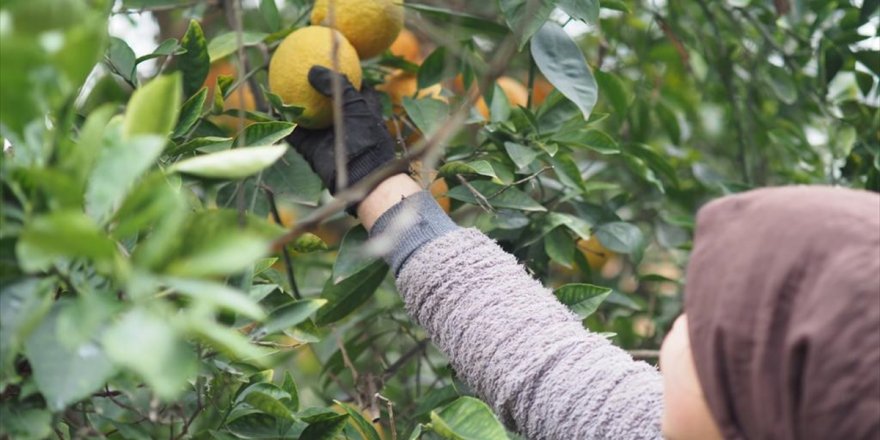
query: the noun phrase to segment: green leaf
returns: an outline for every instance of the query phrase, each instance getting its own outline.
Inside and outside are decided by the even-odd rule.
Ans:
[[[570,214],[558,212],[552,212],[547,215],[544,223],[541,227],[541,233],[544,234],[548,233],[559,226],[564,226],[584,240],[590,239],[590,223],[579,217]]]
[[[876,51],[866,50],[852,52],[857,61],[863,65],[868,69],[875,75],[880,76],[880,57],[878,57]]]
[[[7,438],[19,440],[36,440],[50,438],[53,432],[53,415],[51,411],[41,408],[35,408],[25,404],[20,404],[17,402],[11,402],[0,405],[0,430]]]
[[[136,55],[126,42],[116,37],[111,37],[106,56],[106,62],[110,65],[112,70],[130,84],[137,84],[136,69]]]
[[[188,333],[201,340],[234,359],[244,361],[256,366],[266,366],[268,351],[252,344],[243,334],[236,330],[206,319],[190,317],[185,321],[184,326]]]
[[[230,233],[218,237],[210,243],[205,243],[198,249],[170,263],[166,272],[171,275],[195,277],[233,274],[250,267],[254,262],[268,253],[270,245],[267,239],[250,233]]]
[[[303,322],[327,303],[326,299],[305,299],[291,302],[272,311],[266,321],[266,324],[255,334],[262,335],[267,335],[293,327]]]
[[[569,234],[565,233],[562,228],[555,228],[550,233],[545,236],[544,244],[544,248],[548,256],[554,261],[566,267],[570,268],[574,266],[574,262],[575,242]]]
[[[309,253],[327,250],[328,246],[321,238],[314,234],[310,233],[304,233],[297,238],[287,246],[294,251],[300,253]]]
[[[135,91],[130,100],[123,122],[122,134],[124,138],[131,138],[136,135],[143,134],[151,134],[166,137],[173,129],[178,119],[179,108],[182,97],[182,78],[180,74],[176,73],[171,75],[158,77]]]
[[[275,193],[277,198],[305,204],[315,206],[320,199],[323,189],[323,185],[320,178],[316,175],[309,165],[295,149],[290,148],[280,160],[263,172],[263,180]]]
[[[518,49],[521,50],[532,36],[536,33],[547,20],[555,7],[554,2],[549,0],[499,0],[499,4],[503,15],[511,30],[519,36]]]
[[[509,187],[486,181],[472,181],[468,183],[484,197],[485,197],[492,206],[498,208],[507,208],[528,211],[546,211],[546,208],[522,191],[515,187]],[[448,196],[454,199],[473,204],[478,204],[477,200],[471,190],[463,185],[459,185],[448,192]]]
[[[290,134],[296,125],[288,122],[267,122],[263,123],[255,123],[248,126],[240,133],[232,145],[243,146],[266,145],[272,145],[282,140]]]
[[[210,62],[208,53],[206,40],[202,29],[198,21],[192,19],[187,30],[180,43],[185,52],[178,57],[178,66],[182,72],[183,76],[183,82],[184,96],[190,96],[201,88],[208,74],[210,67]]]
[[[654,107],[657,116],[667,133],[672,143],[678,145],[681,140],[681,130],[675,113],[669,106],[664,103],[660,103]]]
[[[198,367],[194,353],[187,345],[174,328],[167,321],[167,316],[161,317],[142,308],[136,308],[125,314],[119,321],[114,323],[108,328],[103,337],[103,345],[108,357],[118,365],[125,367],[139,374],[160,398],[173,399],[183,391],[188,381],[195,376]]]
[[[169,168],[169,171],[205,178],[216,179],[226,179],[230,180],[241,179],[253,175],[275,163],[287,150],[286,146],[259,146],[233,149],[195,157],[178,162]]]
[[[207,49],[209,56],[210,62],[214,62],[236,52],[238,45],[238,37],[235,32],[228,32],[213,38],[208,45]],[[245,31],[241,32],[242,46],[253,46],[262,42],[268,35],[265,33]]]
[[[259,7],[261,14],[269,29],[272,33],[279,31],[281,28],[281,20],[275,0],[261,0]]]
[[[598,24],[599,20],[599,11],[600,9],[599,0],[558,0],[556,5],[567,14],[573,18],[587,22],[587,23]]]
[[[357,225],[348,231],[341,242],[338,254],[333,266],[333,271],[332,282],[337,283],[357,273],[362,271],[380,259],[376,256],[365,254],[365,245],[368,240],[369,236],[365,228],[361,225]]]
[[[179,278],[169,278],[163,280],[170,288],[191,298],[197,302],[208,305],[213,308],[225,310],[241,314],[255,320],[263,320],[266,315],[260,305],[253,301],[243,292],[232,288],[224,284],[203,280]]]
[[[278,400],[265,393],[258,391],[255,391],[248,393],[244,400],[248,404],[264,413],[286,420],[294,420],[292,412],[283,404]]]
[[[477,16],[451,10],[430,5],[418,4],[406,2],[402,6],[417,11],[422,15],[436,19],[448,25],[451,24],[461,26],[478,33],[496,36],[506,36],[509,32],[505,26],[485,19]]]
[[[215,152],[231,148],[233,138],[223,137],[207,136],[205,137],[194,138],[184,143],[171,148],[168,152],[169,155],[175,155],[186,154],[198,151],[201,152]]]
[[[298,411],[299,407],[299,395],[297,387],[289,371],[285,371],[284,378],[282,385],[282,390],[288,393],[290,400],[286,404],[288,408],[292,411]]]
[[[382,261],[378,260],[355,274],[334,284],[332,280],[328,280],[321,294],[323,298],[329,302],[317,312],[315,323],[320,326],[335,322],[345,317],[369,299],[384,279],[389,267]]]
[[[582,319],[586,318],[595,312],[601,304],[611,293],[613,289],[594,285],[577,283],[567,284],[555,290],[554,294],[561,303],[567,306]]]
[[[19,280],[11,281],[4,281],[2,292],[0,296],[0,382],[5,383],[8,377],[14,373],[10,371],[14,365],[15,359],[25,340],[37,326],[42,323],[43,318],[53,304],[55,287],[51,279],[24,278]]]
[[[654,171],[658,173],[674,185],[678,187],[678,178],[675,168],[660,154],[651,147],[645,144],[636,143],[628,145],[629,153],[641,159]]]
[[[434,432],[446,439],[457,440],[485,440],[508,439],[504,428],[488,406],[480,400],[470,397],[461,397],[438,411],[431,411],[431,420]]]
[[[423,133],[426,138],[431,136],[437,128],[439,128],[447,118],[449,113],[449,109],[448,104],[437,99],[429,98],[412,99],[408,97],[403,97],[403,107],[418,129]]]
[[[139,232],[151,229],[154,225],[171,212],[184,209],[185,202],[181,193],[167,182],[164,174],[157,172],[144,179],[131,193],[122,204],[110,222],[112,226],[112,236],[116,239],[123,239],[134,235]]]
[[[632,224],[624,222],[612,222],[601,225],[596,229],[595,234],[600,243],[608,249],[617,253],[626,254],[637,253],[642,247],[644,242],[644,238],[640,229]]]
[[[201,88],[198,92],[189,98],[182,106],[179,120],[173,131],[172,137],[175,138],[183,136],[190,131],[201,116],[203,112],[205,103],[207,99],[207,88]]]
[[[61,411],[67,406],[84,398],[101,388],[114,371],[113,365],[100,347],[91,338],[73,346],[62,343],[58,326],[59,317],[62,311],[71,305],[69,302],[58,303],[27,340],[25,346],[26,355],[34,374],[37,386],[51,411]]]
[[[302,433],[299,438],[301,440],[331,440],[335,439],[345,426],[348,418],[347,413],[326,417],[321,420],[310,424]]]
[[[75,211],[59,211],[30,219],[22,231],[16,247],[16,255],[24,271],[36,271],[45,270],[60,258],[89,258],[103,271],[109,271],[116,255],[116,247],[114,242],[101,233],[96,224],[81,212]]]
[[[550,83],[563,95],[577,105],[583,116],[584,120],[588,119],[597,101],[598,95],[596,82],[588,65],[580,49],[567,33],[556,23],[547,21],[535,35],[531,43],[531,52],[537,66]]]
[[[174,38],[169,38],[159,44],[155,50],[151,53],[137,58],[136,63],[140,63],[147,60],[176,54],[183,51],[178,43],[178,40]]]
[[[354,423],[358,430],[365,440],[382,440],[378,433],[371,423],[364,418],[357,409],[349,405],[339,401],[333,401],[338,405],[343,408]]]
[[[454,161],[448,162],[439,168],[438,173],[441,176],[452,181],[457,181],[457,175],[460,174],[464,176],[477,175],[496,178],[497,176],[492,166],[488,161],[482,160],[476,160],[468,162]]]
[[[438,83],[444,79],[454,75],[456,69],[451,69],[447,67],[447,62],[450,57],[447,52],[445,47],[440,46],[429,55],[422,63],[418,70],[417,79],[418,88],[422,89]]]
[[[607,8],[605,9],[615,10],[626,13],[631,12],[628,6],[624,0],[601,0],[601,8]]]
[[[583,192],[586,191],[586,185],[580,170],[574,160],[569,155],[559,155],[550,159],[550,163],[552,164],[558,178],[563,184],[579,192]]]
[[[611,105],[618,117],[624,117],[627,113],[631,99],[632,99],[626,87],[620,78],[613,74],[596,70],[595,76],[599,89],[602,95]]]
[[[282,424],[289,424],[289,422],[284,422],[270,415],[261,412],[257,410],[251,410],[247,412],[238,414],[227,421],[225,427],[230,432],[235,435],[234,439],[244,438],[249,439],[272,439],[285,438]]]
[[[161,137],[152,135],[142,135],[124,140],[113,136],[118,130],[110,130],[105,139],[105,144],[96,162],[86,187],[85,196],[85,209],[89,216],[99,222],[103,222],[111,216],[122,202],[129,191],[137,181],[155,162],[160,155],[165,145],[165,139]]]
[[[542,154],[541,152],[517,143],[507,141],[509,142],[504,142],[504,148],[510,158],[519,169],[526,168],[533,163],[536,158]]]
[[[501,123],[509,119],[511,112],[510,103],[503,89],[496,83],[492,88],[493,92],[491,96],[483,96],[490,102],[489,109],[490,121],[494,123]]]

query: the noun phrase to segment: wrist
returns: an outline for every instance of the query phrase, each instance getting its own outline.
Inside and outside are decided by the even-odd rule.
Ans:
[[[367,230],[371,230],[374,224],[379,217],[403,199],[418,192],[422,189],[412,178],[405,174],[398,174],[388,178],[379,184],[359,205],[357,211],[358,217],[362,222]]]

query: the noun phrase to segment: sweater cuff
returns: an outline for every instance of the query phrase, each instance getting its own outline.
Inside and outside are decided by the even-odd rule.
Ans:
[[[384,247],[389,250],[385,255],[385,259],[391,267],[396,276],[408,258],[423,245],[447,233],[460,228],[446,214],[428,191],[421,191],[400,201],[380,216],[373,226],[370,232],[371,239],[378,240],[388,240]]]

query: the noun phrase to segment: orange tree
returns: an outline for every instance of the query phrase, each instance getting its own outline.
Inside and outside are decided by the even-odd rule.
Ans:
[[[0,438],[399,438],[509,438],[486,405],[475,399],[404,311],[386,267],[365,240],[367,234],[330,199],[304,161],[283,142],[301,111],[270,91],[267,71],[271,55],[288,34],[308,24],[312,1],[261,2],[163,0],[3,0],[0,4],[0,133],[3,137],[0,326]],[[584,319],[584,324],[651,362],[669,320],[681,310],[681,273],[690,247],[695,209],[712,197],[770,184],[821,183],[879,190],[877,1],[753,0],[666,2],[623,0],[444,2],[406,3],[406,33],[389,51],[360,62],[365,83],[386,91],[385,114],[406,160],[419,159],[418,174],[459,224],[478,227],[497,240]],[[129,40],[108,35],[108,20],[159,25],[153,50],[135,53]],[[377,179],[340,193],[351,200]]]

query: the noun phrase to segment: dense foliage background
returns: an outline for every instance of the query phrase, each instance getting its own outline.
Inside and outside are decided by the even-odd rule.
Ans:
[[[288,112],[265,88],[268,58],[283,36],[307,23],[312,1],[64,0],[1,0],[0,5],[0,134],[4,139],[0,241],[0,438],[404,438],[510,438],[484,404],[474,399],[403,309],[386,266],[363,244],[366,233],[342,213],[316,209],[329,200],[318,179],[282,139],[294,129]],[[444,99],[404,97],[402,113],[386,101],[387,118],[406,128],[408,150],[445,179],[456,222],[481,228],[516,256],[594,329],[651,363],[667,326],[681,308],[681,282],[697,208],[713,197],[766,185],[831,184],[880,191],[880,154],[878,1],[874,0],[734,0],[712,1],[559,0],[423,1],[407,2],[407,23],[420,39],[424,60],[419,66],[387,54],[363,63],[368,83],[380,85],[395,68],[415,74],[420,89],[442,83]],[[503,73],[531,87],[546,80],[557,90],[539,104],[531,92],[525,106],[513,105],[489,80]],[[465,103],[461,84],[479,83],[491,111],[488,121]],[[282,249],[271,244],[290,226],[324,220]],[[610,254],[591,262],[578,244],[592,237]],[[463,123],[449,123],[450,112],[464,115]]]

